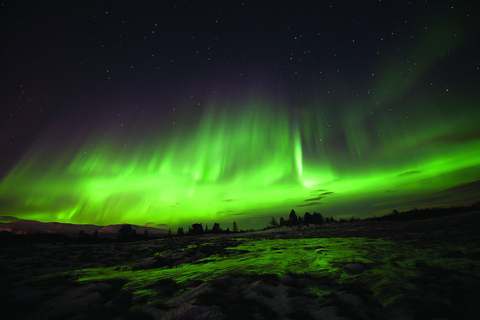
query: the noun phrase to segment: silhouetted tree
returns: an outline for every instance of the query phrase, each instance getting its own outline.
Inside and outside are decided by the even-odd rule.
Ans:
[[[235,220],[233,223],[233,226],[232,231],[235,233],[239,232],[238,231],[238,226]]]
[[[214,224],[211,231],[213,232],[211,233],[221,233],[222,231],[221,227],[220,229],[220,224],[218,223],[214,223]]]
[[[314,212],[312,216],[311,220],[313,224],[317,224],[320,225],[324,223],[324,219],[321,213]]]
[[[149,236],[148,230],[146,228],[143,233],[144,236],[147,237]]]
[[[272,217],[271,221],[269,223],[269,227],[276,228],[279,226],[279,225],[276,220],[275,217]]]
[[[136,234],[135,230],[133,229],[131,225],[127,224],[123,225],[122,226],[118,232],[121,235],[131,235]]]
[[[181,227],[179,227],[177,231],[177,235],[179,236],[183,236],[184,234],[184,229]]]
[[[93,238],[97,239],[98,237],[98,230],[95,230],[93,234]]]
[[[202,234],[203,232],[203,227],[201,223],[194,223],[196,224],[192,224],[190,231],[189,229],[189,234],[198,235]]]
[[[308,212],[306,212],[303,219],[304,223],[304,224],[308,226],[311,222],[312,224],[312,219],[311,219],[312,217],[310,213]]]
[[[118,238],[124,240],[129,240],[133,239],[136,235],[136,230],[133,229],[131,225],[127,224],[125,224],[119,229],[118,234]]]
[[[289,215],[289,224],[290,226],[294,226],[298,224],[298,218],[294,210],[292,209]]]
[[[280,217],[279,224],[280,227],[283,227],[287,225],[287,224],[284,218],[282,217]]]

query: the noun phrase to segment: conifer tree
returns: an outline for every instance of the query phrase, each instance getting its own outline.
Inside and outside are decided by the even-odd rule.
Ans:
[[[289,216],[289,225],[292,226],[296,226],[298,223],[298,218],[294,210],[292,209]]]

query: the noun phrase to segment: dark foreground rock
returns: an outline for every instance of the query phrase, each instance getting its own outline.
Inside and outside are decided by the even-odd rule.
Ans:
[[[470,213],[446,218],[397,223],[385,222],[355,222],[304,229],[280,229],[241,235],[239,239],[232,235],[186,237],[135,242],[87,244],[69,243],[6,246],[0,247],[0,319],[7,319],[214,319],[454,319],[480,319],[480,281],[479,277],[480,255],[479,216]],[[258,243],[262,239],[300,239],[288,244],[299,243],[301,238],[336,238],[345,239],[351,236],[362,254],[345,247],[345,258],[341,254],[329,260],[329,266],[338,271],[316,274],[303,272],[301,268],[276,274],[270,272],[268,263],[260,274],[252,274],[244,270],[226,272],[216,268],[218,261],[241,261],[251,254],[249,247],[241,248],[241,244],[251,241]],[[336,253],[321,244],[299,246],[298,256],[310,254],[321,262]],[[273,261],[289,248],[282,245],[263,249],[277,266],[281,261]],[[385,252],[373,247],[367,247],[368,243],[383,243],[383,238],[396,252]],[[187,271],[193,266],[205,273],[205,279],[187,276]],[[177,274],[175,279],[161,276],[162,270],[174,270]],[[93,279],[79,280],[84,275],[94,276],[102,271],[106,274]],[[144,282],[135,278],[151,274]],[[367,237],[379,240],[360,242]],[[384,272],[392,267],[387,280]]]

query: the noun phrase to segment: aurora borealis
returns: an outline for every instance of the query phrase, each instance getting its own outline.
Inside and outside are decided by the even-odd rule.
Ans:
[[[1,24],[10,31],[2,64],[8,85],[3,88],[0,139],[0,213],[24,219],[78,223],[160,225],[174,228],[197,222],[230,226],[235,219],[242,228],[264,227],[271,216],[286,215],[293,207],[299,214],[316,211],[336,217],[368,216],[417,207],[468,204],[480,199],[479,51],[473,43],[478,42],[479,9],[467,2],[442,1],[438,4],[399,4],[394,9],[376,1],[363,5],[346,2],[316,6],[309,2],[277,3],[264,7],[254,3],[209,2],[203,6],[188,1],[175,5],[107,5],[67,4],[47,6],[8,5],[9,18]]]

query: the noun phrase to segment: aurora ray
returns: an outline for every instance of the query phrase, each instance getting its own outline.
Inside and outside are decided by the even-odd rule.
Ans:
[[[315,211],[336,217],[365,216],[418,207],[470,204],[479,199],[480,163],[478,36],[478,11],[469,0],[457,4],[397,3],[394,10],[385,2],[332,4],[301,2],[261,6],[251,2],[200,5],[187,2],[179,4],[166,3],[93,7],[72,3],[44,7],[41,3],[9,4],[7,18],[2,21],[5,30],[12,30],[5,40],[5,53],[1,63],[6,85],[1,87],[0,140],[0,214],[33,220],[104,224],[122,223],[167,225],[175,228],[197,222],[230,225],[235,220],[241,228],[263,228],[271,216],[286,215],[292,208],[301,214]]]
[[[322,121],[307,112],[295,122],[284,107],[253,103],[228,109],[211,108],[206,111],[196,127],[185,128],[181,125],[173,125],[167,139],[157,131],[146,132],[108,128],[84,141],[77,139],[62,150],[44,145],[34,146],[3,181],[0,191],[7,212],[27,219],[105,224],[124,222],[143,224],[151,222],[173,225],[187,224],[193,220],[230,222],[233,218],[240,221],[284,212],[289,208],[307,207],[305,211],[336,209],[344,215],[358,213],[349,210],[358,203],[368,201],[373,212],[398,205],[396,201],[412,199],[421,195],[433,194],[456,185],[476,181],[480,175],[478,160],[480,146],[472,119],[459,123],[464,132],[455,132],[440,122],[416,132],[397,130],[394,136],[384,121],[373,122],[376,132],[381,133],[380,138],[368,139],[368,129],[362,120],[346,121],[344,130],[328,133],[321,125]],[[343,149],[334,144],[342,137],[346,138],[348,147]],[[444,199],[453,203],[455,199]],[[319,201],[309,201],[313,197]]]

